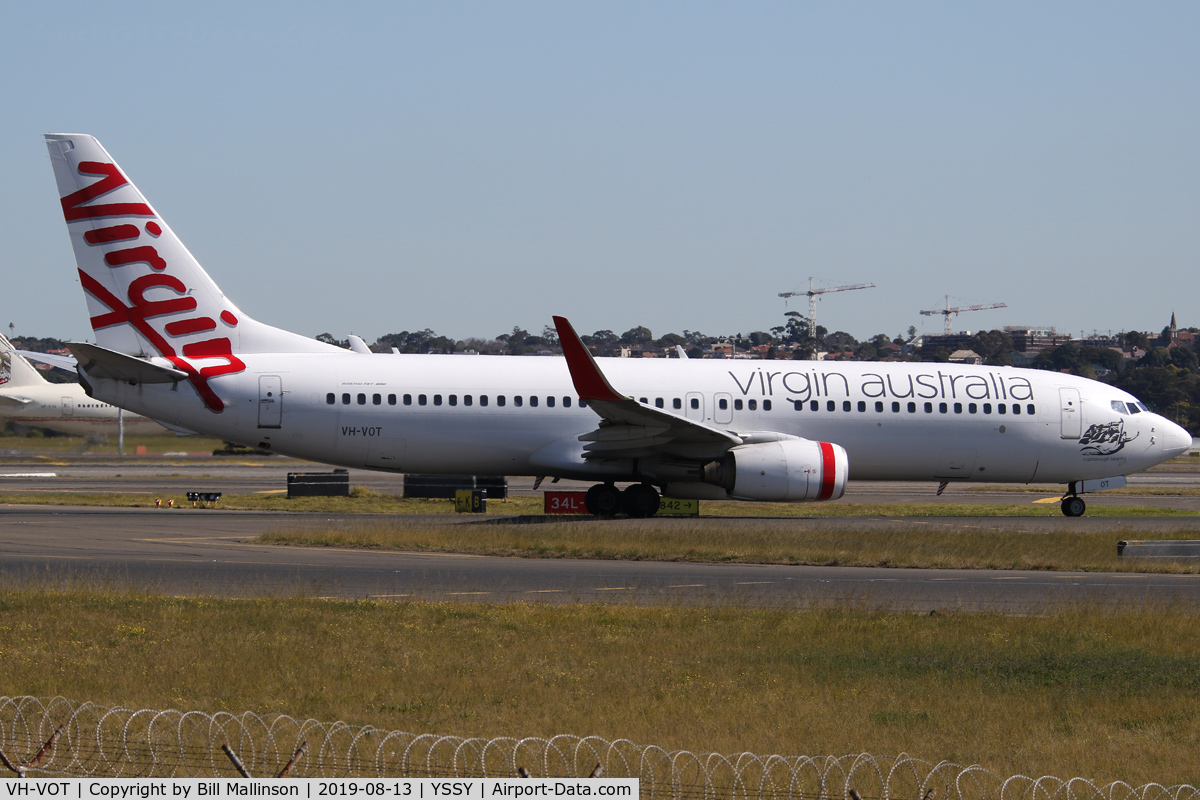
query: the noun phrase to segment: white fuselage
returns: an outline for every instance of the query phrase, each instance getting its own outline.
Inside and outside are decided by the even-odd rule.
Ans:
[[[1096,381],[1046,371],[948,364],[648,359],[599,359],[602,370],[617,390],[649,406],[736,433],[773,432],[839,444],[848,452],[851,479],[887,480],[1071,481],[1128,474],[1152,466],[1187,449],[1191,437],[1173,423],[1132,406],[1136,398]],[[209,411],[189,383],[132,385],[111,380],[90,380],[95,397],[203,434],[331,464],[401,472],[470,473],[634,480],[644,476],[635,459],[617,463],[586,463],[578,437],[598,427],[594,411],[580,406],[563,358],[354,354],[348,353],[244,354],[245,372],[213,378],[208,383],[226,405],[220,413]]]
[[[26,385],[9,388],[0,386],[0,421],[10,421],[30,427],[42,427],[68,434],[88,436],[116,436],[118,431],[118,407],[89,396],[79,384],[71,383],[54,384],[49,382],[35,385]],[[126,434],[133,435],[166,433],[166,429],[152,420],[127,412],[123,414],[122,424]]]

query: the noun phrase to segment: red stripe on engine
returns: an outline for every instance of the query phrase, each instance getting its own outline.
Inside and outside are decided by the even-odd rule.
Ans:
[[[822,459],[822,483],[820,493],[817,500],[822,501],[828,500],[833,496],[836,480],[836,461],[835,454],[832,444],[825,442],[818,442]]]

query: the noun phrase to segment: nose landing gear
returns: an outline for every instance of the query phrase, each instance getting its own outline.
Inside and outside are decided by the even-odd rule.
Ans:
[[[643,518],[652,516],[659,510],[660,496],[657,490],[650,484],[642,483],[633,485],[622,491],[611,484],[596,484],[587,491],[584,501],[585,506],[589,513],[601,517],[613,517],[619,512],[624,512],[628,517]]]
[[[1064,516],[1071,517],[1080,517],[1086,512],[1086,503],[1077,493],[1079,487],[1077,482],[1069,482],[1067,492],[1061,502],[1061,510]]]
[[[1080,517],[1086,512],[1086,504],[1083,498],[1076,495],[1072,495],[1064,498],[1061,503],[1061,509],[1063,514],[1068,517]]]

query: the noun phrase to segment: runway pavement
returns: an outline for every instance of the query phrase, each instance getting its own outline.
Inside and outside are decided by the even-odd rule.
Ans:
[[[708,604],[730,603],[772,607],[802,607],[849,602],[857,606],[925,611],[958,609],[1026,613],[1074,602],[1126,607],[1154,603],[1200,606],[1200,576],[735,565],[505,558],[270,546],[254,543],[253,538],[270,528],[296,524],[298,515],[267,512],[39,507],[0,507],[0,580],[5,585],[67,585],[81,583],[140,588],[180,595],[273,596],[494,601]],[[928,520],[965,527],[973,523],[1021,526],[1058,524],[1058,520],[1032,520],[1028,518]],[[1115,530],[1129,520],[1107,518],[1073,520],[1095,530]],[[349,522],[348,516],[302,515],[313,523]],[[840,521],[780,520],[772,524],[836,524]],[[1160,526],[1188,524],[1179,518],[1156,518]],[[888,520],[854,520],[854,525],[884,525]],[[736,520],[711,519],[704,524],[739,524]]]

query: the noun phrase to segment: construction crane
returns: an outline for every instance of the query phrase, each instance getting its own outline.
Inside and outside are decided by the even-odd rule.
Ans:
[[[959,307],[950,307],[950,298],[947,294],[945,298],[946,307],[944,309],[924,310],[920,311],[921,315],[929,316],[938,315],[944,315],[945,325],[944,331],[946,336],[953,335],[951,317],[962,312],[976,311],[1000,308],[1006,308],[1008,304],[1004,303],[981,304]]]
[[[781,293],[777,296],[785,299],[785,305],[787,299],[796,296],[807,296],[809,305],[808,312],[808,332],[811,339],[816,339],[816,324],[815,317],[817,296],[828,293],[871,288],[876,288],[874,283],[857,284],[826,288],[814,288],[813,283],[814,278],[810,277],[808,291],[792,291]]]

